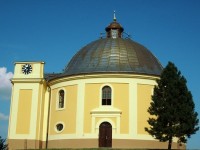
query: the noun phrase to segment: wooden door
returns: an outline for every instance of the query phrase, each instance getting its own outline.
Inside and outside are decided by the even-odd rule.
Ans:
[[[99,147],[112,147],[112,128],[111,124],[107,122],[104,122],[100,124],[99,131]]]

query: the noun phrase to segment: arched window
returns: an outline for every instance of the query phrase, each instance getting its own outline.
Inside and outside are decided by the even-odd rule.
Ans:
[[[59,101],[58,108],[64,108],[64,93],[65,95],[64,90],[60,90],[59,93]]]
[[[108,86],[104,86],[102,89],[102,105],[111,105],[111,99],[112,91],[110,87]]]

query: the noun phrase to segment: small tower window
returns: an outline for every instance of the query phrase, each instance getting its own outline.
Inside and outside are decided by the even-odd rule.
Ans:
[[[114,39],[118,37],[118,30],[114,29],[111,29],[112,38],[114,38]]]
[[[64,108],[64,93],[65,95],[64,90],[60,90],[59,93],[59,103],[58,107],[60,108]]]
[[[102,89],[102,105],[111,105],[111,96],[112,92],[110,87],[108,86],[104,86]]]

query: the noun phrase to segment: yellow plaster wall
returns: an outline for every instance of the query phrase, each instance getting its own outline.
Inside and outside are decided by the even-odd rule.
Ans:
[[[138,126],[137,124],[138,128],[138,134],[148,134],[144,129],[145,127],[149,127],[149,125],[147,121],[150,116],[148,112],[147,111],[150,105],[151,99],[152,91],[154,87],[155,86],[149,85],[138,84],[138,103],[137,101],[138,107],[137,106],[138,110]]]
[[[30,121],[31,111],[32,95],[32,90],[28,90],[22,89],[24,90],[19,90],[19,99],[18,106],[17,119],[16,134],[29,134],[30,126]]]
[[[84,114],[84,133],[90,133],[91,131],[91,121],[92,123],[91,118],[92,120],[91,115],[90,113],[92,109],[99,107],[100,103],[100,88],[102,84],[86,84],[85,87],[85,100],[84,107],[85,107]]]
[[[122,112],[120,122],[121,122],[120,126],[120,130],[121,134],[128,134],[129,132],[129,86],[128,84],[118,83],[114,83],[113,85],[112,83],[114,95],[113,99],[114,97],[114,107],[120,109]]]
[[[57,101],[58,91],[61,89],[56,89],[52,90],[51,104],[50,123],[50,135],[59,134],[55,131],[55,127],[58,122],[63,122],[64,124],[64,128],[62,132],[60,133],[65,134],[71,134],[76,132],[76,121],[77,103],[77,85],[70,85],[72,86],[67,86],[62,88],[63,89],[65,89],[65,108],[60,110],[59,111],[56,107],[56,103]]]

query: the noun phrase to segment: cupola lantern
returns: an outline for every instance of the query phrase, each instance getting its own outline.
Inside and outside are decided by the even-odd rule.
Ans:
[[[114,13],[113,22],[110,23],[109,26],[105,28],[107,34],[107,38],[111,38],[115,39],[116,38],[121,38],[122,37],[122,33],[124,30],[124,28],[118,23],[115,15],[115,10]]]

